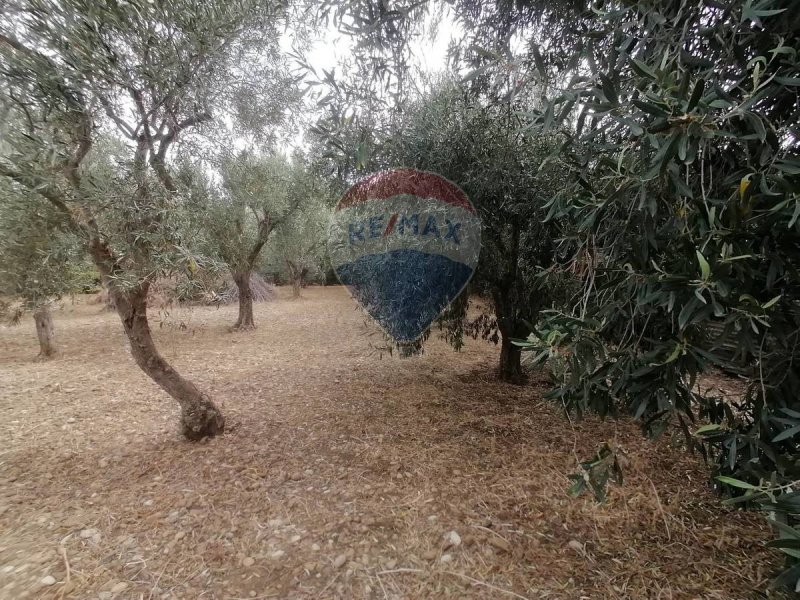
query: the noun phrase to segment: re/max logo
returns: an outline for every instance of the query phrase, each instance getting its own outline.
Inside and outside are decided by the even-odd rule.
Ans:
[[[409,215],[393,213],[386,222],[385,215],[376,215],[363,220],[353,222],[348,224],[348,237],[350,245],[357,245],[364,242],[369,238],[376,238],[388,236],[394,231],[400,236],[411,235],[429,236],[450,241],[456,245],[460,244],[459,232],[462,223],[455,223],[446,218],[438,221],[434,215],[428,215],[420,228],[421,222],[419,212]]]

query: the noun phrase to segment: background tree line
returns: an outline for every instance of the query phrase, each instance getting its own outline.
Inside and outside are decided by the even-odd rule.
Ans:
[[[161,278],[198,269],[195,254],[205,241],[213,259],[227,263],[241,292],[241,328],[253,327],[248,290],[249,274],[278,222],[289,218],[302,179],[276,150],[276,132],[296,104],[296,81],[279,46],[280,29],[291,16],[284,4],[243,1],[196,4],[184,1],[101,3],[77,0],[56,4],[34,1],[10,3],[0,31],[0,91],[5,119],[0,173],[9,192],[3,199],[4,220],[10,224],[15,211],[37,231],[59,230],[73,236],[99,272],[129,340],[132,354],[140,368],[180,404],[183,433],[192,440],[223,431],[224,418],[212,400],[176,371],[158,352],[150,331],[147,314],[148,291]],[[189,198],[201,199],[203,190],[191,190],[176,175],[175,147],[207,163],[206,170],[217,168],[219,201],[208,205],[219,228],[191,229]],[[259,157],[229,156],[234,137],[273,159],[273,174],[284,182],[268,190],[249,170],[243,173],[239,163]],[[56,256],[56,236],[43,235],[38,246],[27,252],[16,243],[13,251],[29,260],[25,273],[43,257]],[[34,293],[39,304],[65,290],[43,287]],[[47,224],[34,210],[42,202],[48,202]],[[237,231],[236,248],[228,246],[230,230]],[[9,270],[4,270],[9,279],[19,279]],[[192,180],[200,186],[202,173]],[[30,279],[37,286],[46,280]]]

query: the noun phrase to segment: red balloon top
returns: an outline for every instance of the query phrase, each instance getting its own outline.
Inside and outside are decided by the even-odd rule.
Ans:
[[[405,168],[379,172],[367,177],[350,188],[337,205],[337,210],[372,200],[384,199],[403,194],[407,194],[422,198],[434,198],[443,202],[461,207],[473,213],[475,210],[466,195],[458,186],[437,174]]]

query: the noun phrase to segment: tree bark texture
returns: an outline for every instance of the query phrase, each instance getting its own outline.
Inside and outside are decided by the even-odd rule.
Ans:
[[[518,223],[513,223],[507,258],[507,270],[498,281],[493,292],[493,297],[497,322],[501,337],[501,350],[498,371],[499,379],[516,384],[522,384],[525,378],[521,365],[521,349],[512,343],[511,339],[524,337],[526,333],[526,328],[519,316],[520,311],[519,274],[518,264],[519,260],[519,239],[520,233]]]
[[[254,321],[253,310],[253,301],[252,292],[250,284],[251,270],[246,272],[236,273],[233,276],[234,281],[237,286],[239,294],[239,309],[238,318],[233,328],[235,330],[252,330],[256,328]]]
[[[55,340],[54,328],[51,314],[47,306],[41,306],[33,313],[40,349],[38,359],[45,360],[51,358],[57,354],[57,350]]]
[[[518,383],[522,382],[524,378],[521,365],[521,349],[513,344],[507,336],[503,336],[501,342],[501,349],[498,374],[501,380],[513,383]]]

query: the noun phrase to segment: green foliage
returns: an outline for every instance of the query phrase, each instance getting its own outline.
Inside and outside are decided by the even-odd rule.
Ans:
[[[280,154],[257,155],[248,151],[221,161],[221,182],[217,185],[201,166],[184,160],[177,176],[186,196],[185,211],[189,223],[184,230],[194,232],[195,244],[206,256],[225,264],[232,274],[260,269],[283,273],[292,264],[300,269],[319,271],[324,255],[324,244],[327,233],[330,197],[325,181],[310,171],[300,155],[290,159]]]
[[[387,141],[385,151],[391,164],[435,172],[453,181],[463,189],[474,205],[482,221],[482,251],[471,290],[490,299],[496,320],[487,314],[472,324],[471,333],[496,341],[502,336],[508,338],[525,336],[530,330],[529,324],[536,321],[539,310],[549,306],[553,299],[550,287],[542,286],[542,275],[556,261],[555,239],[559,231],[556,223],[544,223],[544,207],[564,184],[564,179],[555,162],[543,165],[544,160],[559,146],[559,136],[548,134],[529,140],[518,130],[517,111],[525,107],[525,98],[520,96],[514,104],[491,105],[485,97],[472,99],[464,88],[453,82],[445,82],[412,104],[392,138]],[[463,327],[457,320],[449,320],[450,326]]]
[[[482,52],[482,62],[459,83],[451,78],[417,78],[413,87],[408,84],[407,56],[409,40],[423,32],[422,16],[440,17],[442,13],[426,3],[397,4],[391,11],[378,2],[340,2],[333,18],[353,26],[344,29],[358,38],[355,53],[362,61],[348,77],[326,72],[315,85],[327,91],[319,100],[327,115],[311,130],[326,146],[318,154],[319,161],[329,161],[329,172],[348,185],[364,172],[402,166],[432,171],[445,176],[463,188],[476,207],[484,223],[482,256],[471,290],[488,297],[493,306],[467,327],[465,303],[457,319],[452,313],[442,323],[447,338],[458,348],[465,333],[499,342],[526,335],[540,308],[548,306],[570,286],[569,274],[559,273],[557,286],[542,286],[545,271],[556,261],[558,225],[544,222],[543,207],[563,184],[564,170],[544,161],[563,142],[558,133],[543,134],[531,145],[520,127],[520,116],[536,109],[539,89],[532,79],[518,76],[525,56],[515,56],[505,42],[499,52]],[[467,53],[451,47],[452,60],[472,68],[472,47]],[[484,6],[461,12],[466,23],[474,24]],[[496,57],[501,64],[490,64]]]
[[[409,77],[411,64],[410,42],[417,34],[417,24],[430,8],[429,3],[413,0],[388,3],[370,0],[323,0],[316,9],[316,18],[324,25],[334,25],[338,31],[359,38],[353,49],[353,58],[341,65],[343,72],[337,78],[335,70],[317,73],[311,65],[303,64],[311,79],[307,82],[310,88],[316,88],[314,96],[319,107],[325,107],[328,114],[316,125],[315,132],[332,142],[327,150],[331,156],[340,158],[354,156],[356,168],[366,168],[371,134],[387,130],[392,124],[410,95]],[[355,146],[335,143],[353,132],[358,132]]]
[[[327,181],[311,172],[305,164],[299,161],[298,157],[292,171],[293,176],[289,191],[291,198],[290,205],[297,206],[277,228],[266,249],[267,270],[278,275],[281,280],[291,282],[296,288],[313,280],[319,281],[325,276],[323,271],[327,256],[326,246],[332,211],[331,207],[335,200]]]
[[[797,150],[800,6],[792,0],[708,0],[697,3],[564,0],[495,1],[452,0],[465,31],[464,43],[450,52],[471,98],[490,110],[514,103],[518,130],[530,135],[532,143],[555,132],[564,143],[554,154],[569,170],[546,206],[547,221],[559,225],[559,252],[567,252],[569,267],[538,273],[545,290],[556,277],[568,294],[576,278],[580,289],[569,302],[560,297],[521,346],[536,352],[534,360],[551,366],[554,386],[551,396],[579,415],[588,410],[611,416],[629,414],[641,419],[648,433],[657,434],[677,424],[692,447],[706,454],[725,490],[738,494],[733,477],[749,486],[770,486],[777,497],[796,493],[790,485],[799,479],[800,414],[798,250],[800,246],[800,157]],[[446,105],[425,122],[424,108],[413,104],[401,106],[406,116],[403,163],[441,172],[466,188],[447,160],[460,161],[458,140],[440,134],[454,129],[461,113]],[[339,2],[374,60],[399,78],[403,70],[394,68],[384,38],[402,46],[420,30],[420,18],[411,11],[390,11],[380,2]],[[697,378],[715,367],[740,372],[743,363],[751,384],[741,402],[719,399],[700,391]],[[477,170],[492,164],[497,149],[480,134],[473,136],[475,151],[488,148]],[[337,148],[343,155],[354,156],[367,139],[362,134]],[[797,535],[796,512],[785,511],[792,537]],[[779,581],[793,584],[799,569],[794,565]],[[520,164],[512,162],[507,177],[519,177]],[[340,109],[339,130],[350,118]],[[725,349],[732,345],[738,349],[732,358]],[[381,149],[372,137],[368,150]],[[524,56],[513,55],[522,42]],[[425,126],[407,127],[416,120]]]
[[[623,481],[623,472],[618,455],[618,451],[607,443],[603,443],[593,458],[580,463],[581,472],[568,477],[575,483],[569,488],[569,495],[578,496],[587,489],[591,490],[595,498],[599,502],[605,501],[608,483],[612,482],[621,485]]]
[[[779,487],[800,479],[800,374],[797,367],[800,290],[797,267],[800,260],[800,157],[797,151],[797,119],[800,6],[789,0],[690,3],[620,2],[583,12],[574,22],[585,31],[581,40],[566,34],[541,62],[543,72],[571,57],[574,69],[561,79],[570,83],[533,117],[534,131],[559,127],[570,136],[563,148],[576,182],[550,201],[547,217],[572,224],[576,233],[567,240],[577,265],[582,265],[584,287],[574,312],[549,314],[529,343],[542,362],[557,354],[556,386],[552,394],[572,410],[614,415],[625,413],[641,419],[650,434],[658,434],[675,422],[692,444],[715,462],[715,475],[733,476],[758,487],[763,480]],[[700,394],[696,378],[713,367],[733,368],[721,347],[731,341],[739,348],[735,361],[749,365],[750,387],[740,404]],[[691,435],[698,418],[714,425]],[[546,3],[535,3],[550,18]]]
[[[131,286],[141,279],[169,276],[186,271],[189,264],[200,259],[197,255],[197,233],[187,226],[184,208],[186,196],[166,189],[155,173],[147,171],[133,175],[128,156],[129,150],[122,141],[110,136],[97,139],[82,163],[82,177],[87,184],[81,195],[81,203],[91,210],[96,226],[107,238],[107,243],[115,255],[117,268],[109,278],[121,287]]]
[[[261,156],[242,154],[235,158],[224,162],[222,168],[222,184],[218,196],[208,207],[208,217],[206,225],[217,246],[220,256],[234,272],[253,267],[254,248],[264,245],[274,228],[278,227],[297,207],[290,196],[291,180],[291,165],[288,159],[283,155]],[[260,257],[258,251],[255,256]]]
[[[0,181],[0,294],[9,298],[21,300],[24,308],[32,310],[58,299],[66,294],[81,291],[87,279],[80,266],[84,260],[76,237],[61,229],[59,216],[51,205],[17,186]]]
[[[95,261],[109,280],[129,285],[181,267],[188,252],[179,235],[178,191],[169,164],[170,150],[190,133],[207,127],[215,111],[225,111],[229,121],[257,137],[284,111],[286,95],[283,76],[283,67],[277,61],[279,5],[243,0],[198,3],[181,0],[96,3],[76,0],[55,3],[25,0],[12,15],[0,19],[0,70],[3,76],[0,104],[7,113],[0,173],[45,198],[58,209],[62,222],[86,242]]]

